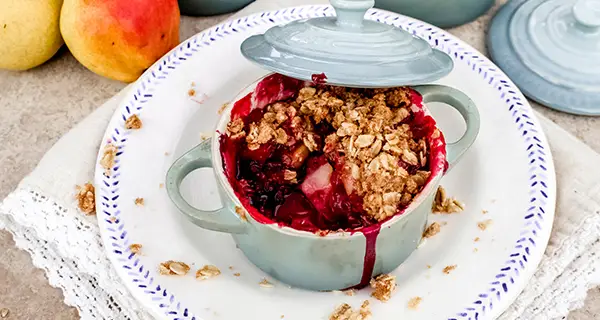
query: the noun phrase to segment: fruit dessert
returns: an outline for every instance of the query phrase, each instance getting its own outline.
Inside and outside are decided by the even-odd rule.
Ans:
[[[235,192],[251,215],[258,221],[273,222],[299,230],[313,232],[354,231],[383,222],[402,212],[423,188],[431,177],[430,156],[440,151],[432,152],[431,148],[445,148],[443,143],[432,144],[430,140],[443,141],[441,134],[435,126],[435,121],[423,112],[420,94],[407,86],[385,89],[360,89],[329,86],[316,81],[309,83],[275,74],[260,82],[255,91],[234,104],[227,130],[220,137],[220,148],[225,173]]]

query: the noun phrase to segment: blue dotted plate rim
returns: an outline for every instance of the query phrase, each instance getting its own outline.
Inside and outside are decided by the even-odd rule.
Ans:
[[[400,27],[426,40],[433,46],[449,54],[456,63],[464,63],[486,83],[495,90],[504,103],[514,122],[515,128],[519,131],[529,162],[530,203],[528,209],[523,213],[522,230],[503,266],[497,270],[495,277],[489,280],[488,289],[473,297],[471,303],[457,308],[456,312],[443,318],[450,320],[463,319],[487,319],[497,317],[515,300],[537,268],[549,239],[555,209],[556,185],[553,161],[549,146],[540,125],[526,99],[504,73],[483,55],[445,31],[415,19],[378,9],[371,9],[366,18]],[[120,157],[126,150],[129,131],[124,128],[126,119],[134,113],[140,114],[158,86],[171,72],[200,50],[233,34],[250,30],[258,26],[271,25],[310,17],[335,15],[333,9],[325,5],[309,5],[259,13],[223,23],[202,32],[185,41],[162,58],[144,73],[132,87],[109,123],[98,157],[98,163],[105,145],[111,143],[119,148],[110,176],[106,176],[102,167],[97,164],[95,177],[98,220],[102,237],[107,254],[114,267],[122,270],[119,274],[127,287],[153,314],[163,319],[176,320],[200,320],[151,274],[149,269],[128,248],[129,242],[127,230],[120,218],[121,212],[117,201],[119,197]]]

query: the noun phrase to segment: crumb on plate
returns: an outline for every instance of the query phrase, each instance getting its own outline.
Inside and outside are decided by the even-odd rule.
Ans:
[[[477,237],[475,239],[474,237],[474,242],[477,242],[481,240],[479,239],[481,238]]]
[[[264,288],[271,288],[275,286],[265,278],[263,278],[259,283],[260,286]]]
[[[195,89],[189,89],[188,93],[188,97],[189,95],[190,97],[195,96],[196,92]]]
[[[102,157],[100,161],[100,165],[105,169],[105,174],[110,177],[112,167],[115,165],[115,160],[118,149],[117,147],[110,143],[108,143],[104,148]]]
[[[460,212],[464,210],[464,204],[452,197],[448,197],[445,189],[440,185],[437,190],[432,207],[433,213],[440,213],[447,214],[456,213]]]
[[[457,268],[457,265],[450,265],[443,268],[445,269],[442,270],[444,274],[451,274],[449,273]]]
[[[362,304],[359,310],[354,310],[349,304],[345,303],[339,305],[329,317],[329,320],[365,320],[370,318],[371,314],[370,308],[370,304],[368,300],[365,300]]]
[[[441,225],[437,222],[433,222],[427,227],[423,233],[423,237],[426,238],[430,238],[434,236],[439,233],[441,229]]]
[[[391,298],[392,294],[396,288],[396,277],[388,274],[383,274],[378,276],[371,280],[370,285],[373,290],[371,296],[383,302],[387,301]]]
[[[215,277],[221,274],[221,272],[219,268],[213,265],[206,265],[199,269],[196,273],[196,279],[203,280],[204,280]]]
[[[246,210],[240,206],[235,206],[235,209],[236,215],[237,213],[240,218],[240,219],[244,221],[248,221],[246,213]]]
[[[353,289],[350,289],[342,291],[345,295],[350,296],[354,296],[356,294],[356,290]]]
[[[164,183],[160,183],[159,186],[159,188],[164,188],[165,184],[164,186]]]
[[[488,210],[482,210],[482,214],[487,214],[488,212]]]
[[[416,310],[421,302],[422,300],[422,298],[420,297],[412,297],[408,302],[408,308],[412,310]]]
[[[142,128],[142,122],[136,114],[132,114],[126,121],[125,124],[125,128],[128,129],[134,129],[134,130]]]
[[[144,198],[139,198],[139,197],[135,199],[135,204],[139,206],[143,206],[144,204]]]
[[[189,272],[190,268],[186,263],[177,261],[170,260],[159,264],[159,273],[162,275],[185,275]]]
[[[200,141],[203,142],[209,139],[210,139],[210,135],[207,133],[201,132],[200,135]]]
[[[96,210],[95,205],[95,190],[94,186],[90,183],[86,183],[83,187],[79,186],[76,186],[77,192],[76,196],[78,203],[78,208],[84,213],[88,215],[94,215]]]
[[[136,255],[140,254],[141,252],[142,245],[140,244],[131,244],[129,247],[131,253],[135,254]]]
[[[478,228],[484,231],[491,225],[492,221],[491,219],[488,219],[477,223]]]
[[[225,102],[227,103],[223,103],[218,110],[218,114],[221,115],[222,115],[226,108],[228,107],[229,103],[230,102]]]
[[[232,274],[236,277],[240,277],[241,275],[239,272],[237,273]]]

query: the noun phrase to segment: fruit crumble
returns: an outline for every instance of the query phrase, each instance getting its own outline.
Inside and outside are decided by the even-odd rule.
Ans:
[[[267,219],[297,229],[311,232],[359,229],[382,222],[403,211],[427,183],[431,175],[432,154],[444,153],[443,137],[435,126],[435,121],[424,113],[421,104],[421,95],[407,87],[383,89],[360,89],[318,85],[276,75],[265,79],[256,89],[257,94],[250,94],[235,104],[225,133],[221,135],[221,153],[226,175],[238,196]],[[279,85],[269,87],[269,83],[279,81]],[[438,148],[433,152],[430,146]]]

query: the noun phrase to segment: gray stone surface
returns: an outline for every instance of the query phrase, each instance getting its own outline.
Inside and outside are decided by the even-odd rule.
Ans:
[[[87,70],[77,62],[64,47],[52,60],[38,68],[25,72],[14,72],[0,71],[0,199],[5,196],[16,187],[18,183],[37,163],[54,142],[93,110],[125,86],[123,84],[100,77]],[[79,318],[76,310],[64,305],[61,291],[50,286],[42,271],[34,267],[28,254],[17,249],[9,233],[0,231],[0,309],[8,308],[10,313],[7,319],[53,319],[70,320]],[[536,109],[581,139],[595,150],[600,153],[600,118],[580,117],[562,114],[534,104]],[[485,52],[483,37],[484,31],[493,9],[484,17],[470,24],[450,31],[479,50]],[[600,289],[590,291],[585,307],[572,313],[568,318],[576,320],[600,319]],[[225,18],[225,16],[206,18],[182,18],[182,40]]]

